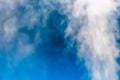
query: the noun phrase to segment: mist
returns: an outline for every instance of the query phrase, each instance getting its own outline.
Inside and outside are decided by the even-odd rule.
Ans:
[[[119,23],[118,25],[119,20],[117,20],[120,15],[120,0],[73,0],[75,1],[69,0],[13,0],[0,0],[0,59],[4,61],[4,63],[0,63],[8,67],[11,71],[10,74],[8,70],[6,70],[10,77],[16,70],[21,71],[22,67],[26,66],[41,76],[38,80],[51,80],[46,76],[47,72],[51,75],[50,71],[57,75],[57,74],[53,72],[55,67],[56,66],[60,68],[66,74],[67,78],[65,77],[59,79],[77,80],[119,80],[119,64],[116,60],[119,56],[119,46],[118,48],[119,43],[116,41],[120,39],[119,33],[120,35]],[[73,67],[77,73],[80,69],[80,73],[84,72],[84,74],[72,74],[71,75],[75,76],[79,75],[79,79],[75,78],[70,78],[68,79],[67,70],[72,72]],[[6,71],[2,70],[0,79],[4,80],[8,80],[2,73]],[[66,70],[63,70],[60,66],[64,66]],[[48,70],[51,65],[53,70]],[[69,56],[72,56],[71,60],[68,60]],[[60,71],[57,67],[55,72]],[[26,79],[24,77],[19,79],[24,80]],[[35,65],[32,68],[31,65]],[[67,69],[69,65],[70,69]],[[19,64],[21,66],[19,69]],[[28,80],[33,80],[28,78]],[[87,78],[85,78],[87,74]],[[28,62],[31,61],[32,63]],[[79,70],[78,68],[79,65]],[[52,78],[55,79],[57,78]]]

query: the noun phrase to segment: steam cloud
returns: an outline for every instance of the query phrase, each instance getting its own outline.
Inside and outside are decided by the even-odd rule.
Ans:
[[[37,1],[21,0],[0,0],[0,54],[1,52],[0,56],[5,58],[9,62],[16,62],[29,55],[35,52],[34,51],[35,46],[41,42],[41,29],[44,29],[46,24],[46,20],[48,16],[47,16],[49,13],[53,8],[49,1],[47,3],[46,0],[42,1],[36,0]],[[36,29],[39,28],[35,33],[33,30]],[[40,16],[42,19],[42,21],[40,21]],[[32,38],[34,40],[31,40],[31,36]],[[36,7],[38,7],[37,11],[36,8]],[[32,34],[34,35],[31,35]],[[44,41],[45,43],[45,40]]]
[[[83,58],[85,60],[85,64],[89,71],[90,71],[90,75],[92,78],[92,80],[118,80],[117,72],[119,69],[119,67],[115,59],[118,57],[119,50],[116,46],[116,36],[118,36],[117,31],[117,25],[118,27],[116,20],[117,9],[120,5],[120,2],[116,0],[73,0],[75,1],[67,0],[56,0],[56,4],[57,2],[62,5],[61,10],[65,10],[61,12],[67,14],[68,17],[70,21],[69,25],[65,31],[66,35],[64,36],[72,36],[72,38],[71,38],[73,42],[77,41],[78,56],[79,58]],[[50,11],[55,8],[51,3],[55,1],[53,0],[43,0],[38,1],[39,5],[41,7],[40,11],[34,11],[34,6],[30,4],[28,0],[0,0],[0,16],[1,14],[0,23],[0,53],[2,49],[3,50],[7,51],[6,52],[10,53],[10,50],[13,50],[16,46],[17,44],[18,48],[17,52],[18,51],[16,55],[12,53],[10,54],[6,54],[7,56],[14,55],[18,60],[18,55],[20,58],[25,56],[32,52],[34,50],[34,46],[41,41],[41,32],[39,29],[35,35],[35,41],[32,43],[28,43],[29,39],[29,37],[23,33],[19,33],[19,29],[23,28],[23,26],[27,25],[29,30],[33,29],[33,25],[38,23],[38,17],[42,17],[45,19],[40,23],[38,24],[42,25],[40,29],[45,27],[46,23],[46,18]],[[24,14],[19,14],[16,17],[16,12],[18,5],[25,7],[25,11],[26,9],[28,11]],[[0,56],[4,55],[1,52]],[[22,16],[23,20],[19,18]],[[50,6],[47,9],[46,6]],[[15,45],[14,41],[17,41]],[[19,37],[16,36],[20,35],[19,36]]]
[[[116,36],[120,34],[117,34],[117,28],[116,15],[118,6],[120,6],[120,2],[119,2],[116,0],[77,0],[73,3],[72,10],[74,10],[70,13],[73,15],[69,17],[71,20],[69,26],[66,31],[66,35],[75,35],[71,37],[74,39],[73,40],[73,41],[77,41],[78,45],[78,57],[84,59],[86,63],[85,64],[89,71],[90,71],[90,75],[92,78],[92,80],[119,80],[117,74],[118,76],[117,72],[119,69],[119,67],[115,59],[120,56],[119,55],[118,56],[119,50],[116,46]]]

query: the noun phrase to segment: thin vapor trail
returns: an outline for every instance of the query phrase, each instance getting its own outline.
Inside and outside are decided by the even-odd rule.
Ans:
[[[69,17],[71,21],[66,31],[66,35],[75,35],[73,36],[72,37],[74,42],[76,40],[78,44],[78,56],[79,58],[83,58],[85,60],[85,64],[89,71],[90,71],[90,75],[92,78],[92,80],[119,80],[118,77],[117,71],[119,70],[119,67],[115,59],[118,57],[119,50],[116,46],[116,35],[115,35],[117,31],[116,32],[117,28],[116,15],[118,6],[120,6],[120,2],[119,2],[116,0],[75,0],[75,2],[70,6],[72,6],[72,10],[71,12],[72,16],[69,16]],[[79,26],[81,27],[76,27]]]

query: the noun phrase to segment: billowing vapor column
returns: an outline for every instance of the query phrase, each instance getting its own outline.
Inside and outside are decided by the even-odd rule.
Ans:
[[[119,50],[116,46],[116,40],[117,24],[116,19],[117,7],[120,6],[120,2],[119,2],[116,0],[75,0],[72,7],[72,13],[71,11],[72,16],[69,16],[71,21],[66,31],[66,35],[75,35],[71,37],[74,39],[72,41],[77,40],[78,46],[78,57],[82,58],[85,60],[85,64],[89,71],[90,71],[90,75],[92,79],[93,80],[118,80],[118,76],[117,72],[119,68],[119,67],[115,59],[118,57]],[[79,25],[80,27],[80,28],[78,27]]]

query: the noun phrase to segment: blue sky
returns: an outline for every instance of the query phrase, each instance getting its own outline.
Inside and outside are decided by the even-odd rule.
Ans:
[[[5,47],[7,48],[11,45],[12,45],[12,49],[8,50],[7,52],[5,48],[4,48],[0,50],[2,56],[0,59],[0,80],[83,80],[81,79],[87,80],[88,77],[87,70],[84,65],[84,61],[77,61],[76,51],[74,47],[72,48],[68,48],[67,45],[67,40],[64,39],[64,31],[66,28],[68,24],[68,19],[66,15],[60,13],[59,10],[59,9],[52,10],[47,16],[48,16],[46,21],[45,22],[47,24],[44,24],[44,17],[45,17],[43,12],[42,14],[41,8],[37,3],[36,1],[30,1],[29,5],[30,4],[31,4],[33,8],[32,10],[28,9],[26,11],[26,6],[22,5],[24,6],[18,5],[16,8],[10,15],[11,16],[2,15],[6,17],[6,19],[2,20],[3,22],[12,17],[14,17],[18,20],[16,20],[16,25],[18,25],[14,27],[21,27],[17,29],[19,30],[18,31],[15,36],[10,42],[8,40],[8,43],[2,44],[2,48],[5,45],[9,45]],[[31,44],[35,45],[34,46],[34,50],[32,53],[31,51],[27,53],[28,55],[18,61],[15,61],[14,57],[18,55],[18,57],[24,56],[22,55],[23,54],[27,54],[23,51],[19,51],[20,44],[19,46],[18,43],[19,39],[21,39],[23,44],[21,46],[25,46]],[[30,19],[35,16],[37,16],[37,20],[33,23],[31,23],[29,19]],[[40,43],[38,40],[38,43],[35,39],[37,34],[41,34],[37,36],[37,37],[42,39],[42,41]],[[11,59],[10,60],[8,59],[7,61],[7,57]],[[64,22],[62,25],[61,22],[64,21]],[[30,30],[29,27],[32,27]],[[22,53],[21,55],[21,53],[18,52],[22,52]],[[44,26],[43,27],[43,28],[40,27]],[[29,15],[30,13],[30,17]]]
[[[64,40],[63,32],[64,30],[67,26],[68,21],[66,16],[61,14],[56,10],[53,10],[49,15],[47,22],[48,23],[42,33],[42,36],[44,40],[40,43],[37,43],[35,47],[34,45],[34,52],[27,56],[26,57],[15,64],[14,63],[14,59],[11,61],[10,62],[5,59],[6,55],[5,56],[1,58],[1,72],[0,76],[1,80],[83,80],[81,79],[87,80],[88,78],[88,74],[87,70],[84,65],[84,61],[83,60],[79,60],[77,61],[76,51],[74,47],[70,48],[67,47],[67,42],[68,41]],[[34,39],[36,35],[37,31],[39,31],[42,25],[38,25],[42,22],[41,21],[40,19],[37,24],[33,24],[34,28],[29,30],[28,28],[27,21],[22,28],[18,29],[19,33],[19,35],[17,34],[15,38],[18,37],[22,37],[21,34],[25,34],[29,38],[26,43],[35,43],[35,41]],[[17,41],[15,39],[13,43],[14,44],[16,45],[16,46],[12,51],[11,49],[11,53],[16,54],[14,50],[17,50],[18,45],[15,44]],[[25,9],[20,7],[19,14],[25,15],[23,14],[25,14],[24,10]],[[65,20],[64,24],[60,25],[61,21]],[[18,17],[20,16],[17,16],[18,20],[21,17],[22,19],[22,16]],[[12,57],[13,57],[13,55],[9,56]],[[2,53],[5,51],[1,51]],[[22,20],[24,21],[23,18]],[[8,53],[9,55],[9,52]]]

